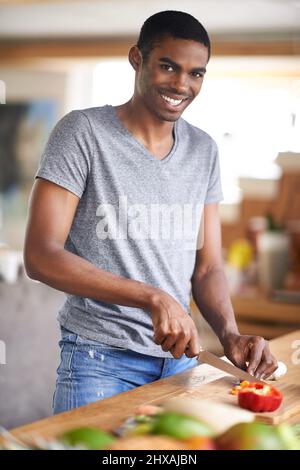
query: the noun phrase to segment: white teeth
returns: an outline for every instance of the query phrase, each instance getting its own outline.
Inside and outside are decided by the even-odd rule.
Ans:
[[[183,100],[176,100],[169,97],[165,95],[161,95],[164,100],[170,103],[175,106],[179,105]]]

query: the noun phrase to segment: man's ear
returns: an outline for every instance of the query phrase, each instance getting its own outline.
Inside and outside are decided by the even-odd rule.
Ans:
[[[128,55],[129,61],[135,71],[137,71],[140,66],[142,62],[142,58],[141,53],[137,46],[135,45],[136,46],[132,46],[130,50]]]

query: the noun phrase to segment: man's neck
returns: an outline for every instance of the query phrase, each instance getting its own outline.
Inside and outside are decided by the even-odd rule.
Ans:
[[[140,141],[148,148],[153,148],[159,145],[163,142],[167,142],[173,140],[173,135],[174,123],[160,120],[147,109],[143,103],[141,103],[133,98],[129,101],[122,105],[115,107],[116,112],[118,117],[124,126]]]

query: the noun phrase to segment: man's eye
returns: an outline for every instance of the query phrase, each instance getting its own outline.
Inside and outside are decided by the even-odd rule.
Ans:
[[[192,72],[192,76],[196,78],[200,78],[204,77],[204,74],[200,72]]]
[[[172,71],[174,70],[173,66],[172,66],[169,64],[162,64],[161,67],[162,69],[168,71]]]

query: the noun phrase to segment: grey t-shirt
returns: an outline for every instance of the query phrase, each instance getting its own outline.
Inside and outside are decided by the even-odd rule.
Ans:
[[[200,247],[198,234],[203,205],[222,200],[217,144],[209,135],[180,118],[174,125],[174,144],[169,154],[161,160],[152,155],[123,125],[112,106],[108,106],[72,111],[60,120],[51,134],[36,175],[59,185],[77,195],[80,199],[66,244],[65,249],[87,260],[97,267],[123,277],[144,282],[167,292],[190,314],[191,278],[195,263],[196,249]],[[153,329],[150,312],[145,309],[117,305],[78,296],[67,294],[66,300],[59,312],[58,318],[61,325],[79,335],[111,345],[158,357],[171,358],[171,353],[163,351],[153,340]]]

